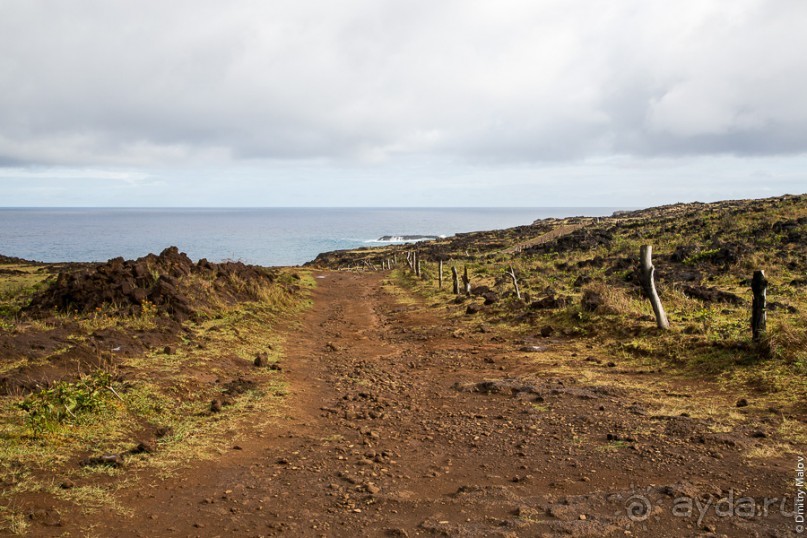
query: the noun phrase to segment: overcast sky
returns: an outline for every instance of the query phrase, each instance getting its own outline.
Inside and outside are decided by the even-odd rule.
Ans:
[[[637,206],[807,192],[807,0],[420,0],[92,1],[0,0],[0,206],[582,206]]]

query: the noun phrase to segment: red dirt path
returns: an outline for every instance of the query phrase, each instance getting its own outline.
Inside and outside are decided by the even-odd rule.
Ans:
[[[577,357],[571,342],[546,340],[547,352],[521,353],[518,344],[490,333],[462,329],[441,317],[441,310],[414,303],[401,303],[382,286],[382,274],[321,273],[312,309],[306,313],[300,329],[288,334],[283,365],[291,388],[284,414],[269,431],[247,426],[216,461],[193,463],[166,480],[144,473],[133,486],[118,493],[121,503],[135,513],[130,517],[113,514],[71,515],[62,528],[34,527],[34,534],[117,536],[635,536],[788,536],[794,532],[794,521],[780,515],[777,504],[766,517],[717,517],[713,508],[699,523],[697,510],[688,518],[671,514],[674,499],[688,495],[715,501],[730,494],[761,499],[794,493],[789,459],[748,460],[743,453],[759,441],[743,428],[718,434],[709,421],[660,414],[650,393],[627,387],[623,380],[654,376],[601,366],[611,382],[587,382],[573,372],[596,366]],[[629,519],[625,506],[647,500],[651,511]],[[753,418],[764,428],[766,417]]]

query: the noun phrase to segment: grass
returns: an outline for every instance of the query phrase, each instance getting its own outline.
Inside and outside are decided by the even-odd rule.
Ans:
[[[14,509],[14,500],[19,494],[37,492],[91,511],[110,510],[125,514],[128,510],[117,503],[115,491],[138,475],[106,467],[80,467],[75,463],[84,456],[125,452],[135,447],[141,436],[160,426],[169,433],[158,440],[156,453],[127,456],[126,467],[132,469],[149,469],[161,476],[170,476],[187,461],[208,460],[222,453],[241,429],[266,427],[280,416],[287,389],[280,373],[251,365],[257,352],[267,352],[270,363],[282,360],[284,346],[279,328],[293,326],[295,318],[311,304],[307,292],[316,285],[311,273],[301,270],[281,270],[272,284],[259,286],[233,277],[229,285],[252,298],[246,302],[212,301],[197,321],[188,321],[173,354],[164,353],[161,348],[123,358],[105,366],[101,375],[108,383],[65,382],[28,397],[29,404],[20,406],[25,396],[0,396],[0,479],[5,485],[0,494],[0,528],[19,535],[27,530],[28,518]],[[19,312],[48,278],[37,266],[22,266],[19,273],[0,274],[0,317],[3,321],[2,331],[25,335],[69,326],[71,333],[64,346],[35,358],[0,362],[0,372],[8,374],[23,366],[49,363],[53,358],[89,340],[90,333],[108,328],[130,334],[157,330],[162,322],[157,311],[146,304],[137,315],[120,316],[113,305],[106,305],[89,314],[60,314],[41,320],[20,319]],[[243,375],[254,382],[253,388],[235,396],[223,395],[223,382]],[[225,396],[228,403],[220,413],[210,413],[210,400]],[[80,485],[64,491],[57,484],[67,478]],[[47,417],[39,426],[32,417]]]
[[[49,492],[57,498],[79,507],[84,514],[91,514],[102,510],[109,511],[122,515],[131,515],[133,511],[120,503],[114,495],[116,488],[107,487],[92,485],[86,486],[79,486],[68,489],[56,488],[52,488]]]
[[[516,229],[476,234],[417,245],[431,280],[417,279],[403,263],[390,273],[388,286],[401,304],[412,304],[408,294],[444,311],[456,334],[472,335],[481,322],[514,339],[538,338],[541,328],[552,327],[552,339],[585,355],[599,357],[602,363],[613,360],[625,371],[662,371],[668,387],[701,385],[711,392],[682,401],[665,396],[663,384],[650,388],[660,407],[672,415],[683,413],[712,422],[715,431],[729,431],[748,417],[727,409],[740,397],[747,397],[761,412],[769,406],[803,418],[807,396],[807,297],[795,281],[807,274],[807,249],[804,242],[789,242],[783,234],[775,232],[777,222],[793,222],[807,218],[807,196],[790,198],[663,209],[586,226],[610,233],[611,241],[588,249],[580,243],[559,251],[551,242],[531,252],[505,256],[500,246],[493,255],[484,247],[495,239],[504,244],[524,239]],[[658,289],[672,324],[669,331],[657,330],[652,308],[633,279],[640,244],[653,243]],[[769,283],[768,331],[760,343],[752,342],[749,326],[750,294],[747,280],[755,269],[766,267]],[[453,263],[461,271],[467,265],[474,287],[486,286],[499,295],[499,301],[473,316],[466,315],[465,307],[479,298],[456,299],[451,291],[450,268]],[[562,366],[569,357],[544,355],[535,365],[550,372],[597,379],[613,378],[614,372],[600,367]],[[687,285],[713,288],[739,297],[739,304],[708,302],[688,296]],[[526,303],[551,295],[568,298],[566,307],[532,310]],[[438,252],[449,261],[445,262],[446,284],[437,289],[435,263],[427,261]],[[801,418],[777,433],[784,439],[803,443],[800,429],[804,423]],[[503,273],[512,264],[526,301],[520,302],[511,297],[512,283]],[[590,312],[581,306],[581,296],[591,292],[599,297],[600,305]],[[646,378],[620,377],[620,382],[640,390],[648,390]],[[676,263],[673,256],[682,245],[692,250]],[[390,247],[382,256],[393,255],[413,246]],[[546,233],[545,225],[538,223],[534,235]],[[694,284],[679,275],[696,274]],[[356,252],[355,257],[367,257],[365,252]],[[807,231],[805,223],[797,229]]]
[[[605,444],[599,445],[598,449],[605,452],[615,452],[626,448],[630,446],[630,443],[620,440],[613,440],[608,442]]]
[[[39,266],[23,264],[0,264],[0,330],[10,331],[15,328],[20,312],[29,302],[32,295],[46,286],[50,278],[48,273],[41,271]]]
[[[15,506],[11,505],[12,506],[0,506],[0,532],[6,532],[9,534],[17,536],[26,534],[30,526],[29,519],[25,514],[18,510]]]

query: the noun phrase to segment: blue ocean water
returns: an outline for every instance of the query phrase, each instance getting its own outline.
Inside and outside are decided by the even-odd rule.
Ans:
[[[247,208],[187,208],[177,209],[155,208],[0,208],[0,254],[47,262],[66,261],[103,261],[115,257],[136,258],[174,244],[194,259],[206,258],[212,261],[231,259],[262,265],[299,265],[314,258],[320,252],[380,244],[374,241],[384,235],[451,235],[462,232],[496,229],[528,224],[540,218],[582,215],[606,216],[620,208]]]

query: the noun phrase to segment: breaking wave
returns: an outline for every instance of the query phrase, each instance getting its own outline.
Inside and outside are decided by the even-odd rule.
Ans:
[[[366,243],[400,243],[424,241],[445,238],[445,235],[385,235],[378,238],[364,241]]]

